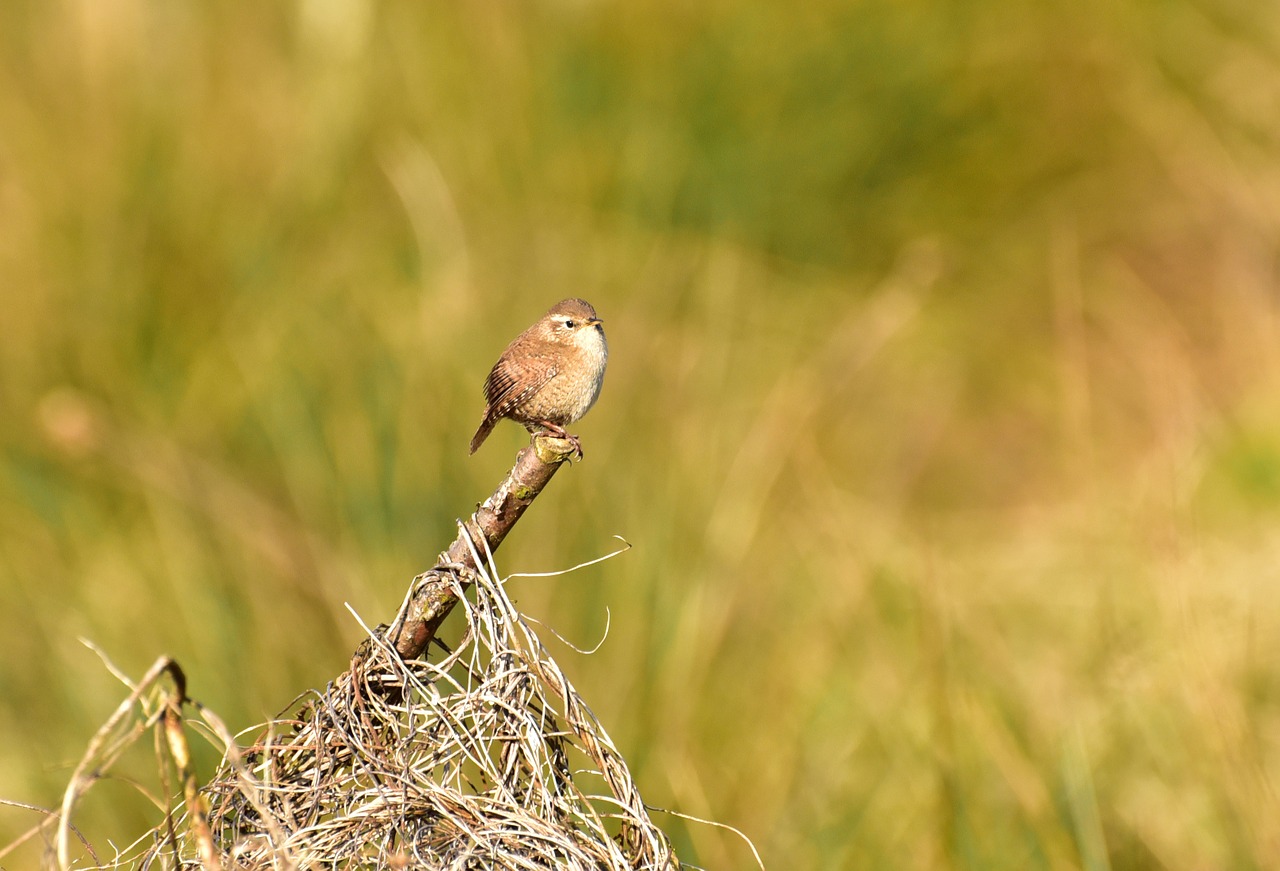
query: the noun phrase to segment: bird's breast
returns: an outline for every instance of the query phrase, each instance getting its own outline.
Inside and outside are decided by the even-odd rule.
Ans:
[[[570,422],[580,419],[592,406],[599,396],[607,363],[608,354],[607,345],[601,330],[595,329],[585,337],[586,341],[579,345],[579,359],[569,380],[573,381],[571,408],[568,415]]]

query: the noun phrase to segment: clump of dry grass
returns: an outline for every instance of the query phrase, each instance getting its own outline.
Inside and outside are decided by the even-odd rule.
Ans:
[[[73,807],[104,768],[153,724],[186,787],[185,804],[149,833],[105,863],[85,844],[97,867],[286,869],[316,867],[492,869],[679,869],[681,865],[664,833],[653,822],[624,761],[601,725],[508,596],[487,549],[482,559],[471,543],[477,572],[463,565],[450,569],[466,622],[461,641],[439,661],[405,660],[385,638],[385,627],[371,632],[349,669],[325,689],[300,698],[287,714],[261,726],[259,740],[243,751],[214,714],[196,705],[203,722],[187,719],[219,747],[224,759],[211,781],[196,794],[177,713],[186,693],[181,671],[166,659],[158,663],[97,736],[68,789],[61,816],[58,863],[67,868]],[[164,673],[172,674],[178,692],[152,692]],[[136,703],[144,716],[130,725],[124,722]],[[474,602],[462,595],[471,586]]]
[[[212,799],[210,823],[215,841],[241,864],[264,868],[338,861],[376,867],[631,869],[680,867],[666,838],[650,819],[625,763],[599,723],[513,604],[493,570],[471,573],[459,567],[454,576],[467,623],[462,642],[440,662],[404,661],[378,633],[371,633],[364,659],[325,691],[304,702],[295,722],[271,725],[268,736],[246,756],[242,767],[228,762],[207,789]],[[468,581],[476,591],[474,604],[460,597]]]

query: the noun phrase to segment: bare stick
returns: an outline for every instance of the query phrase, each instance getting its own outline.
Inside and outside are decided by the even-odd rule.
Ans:
[[[461,590],[465,590],[477,568],[468,538],[487,543],[489,551],[496,551],[509,532],[563,463],[575,454],[575,447],[570,440],[537,435],[530,446],[521,450],[512,469],[491,496],[482,503],[465,525],[471,536],[461,531],[449,548],[440,554],[434,567],[416,577],[407,607],[402,610],[402,618],[387,631],[387,636],[403,659],[413,659],[424,653],[436,634],[440,625],[457,602],[455,577],[461,580]],[[355,656],[358,661],[364,658],[364,646]]]

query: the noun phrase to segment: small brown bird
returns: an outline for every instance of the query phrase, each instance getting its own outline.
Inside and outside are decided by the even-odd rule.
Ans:
[[[578,455],[583,454],[577,436],[567,433],[564,427],[580,419],[591,407],[599,396],[608,356],[608,350],[602,323],[593,307],[583,299],[571,298],[557,303],[540,319],[510,343],[491,370],[483,388],[487,403],[482,421],[470,444],[470,452],[474,454],[501,418],[508,418],[523,425],[532,433],[541,430],[572,442]]]

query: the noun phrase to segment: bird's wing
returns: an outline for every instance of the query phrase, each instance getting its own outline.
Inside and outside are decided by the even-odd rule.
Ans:
[[[530,355],[522,358],[519,363],[514,363],[505,358],[500,358],[490,372],[485,384],[484,390],[488,408],[488,416],[495,418],[503,416],[506,412],[540,389],[556,375],[558,370],[554,360],[549,357]]]

